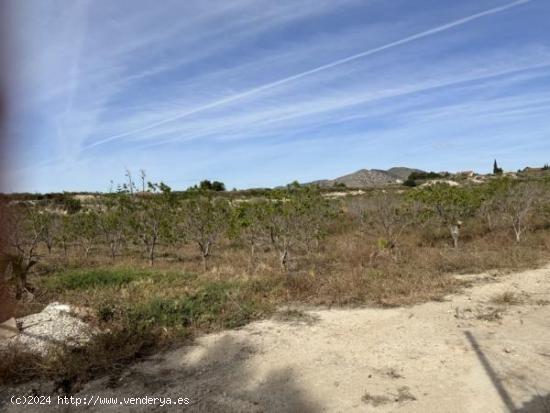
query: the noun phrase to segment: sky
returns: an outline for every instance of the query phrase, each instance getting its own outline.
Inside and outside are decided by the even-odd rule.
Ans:
[[[178,191],[205,179],[224,181],[228,188],[268,187],[340,176],[363,168],[380,170],[400,165],[435,171],[491,170],[495,157],[506,171],[550,163],[550,1],[546,0],[184,0],[9,0],[10,103],[7,139],[10,145],[0,156],[8,165],[7,192],[107,191],[111,182],[123,182],[126,168],[137,178],[142,168],[150,181],[163,181]]]

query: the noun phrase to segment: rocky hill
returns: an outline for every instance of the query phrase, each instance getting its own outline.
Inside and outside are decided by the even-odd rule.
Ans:
[[[395,176],[404,181],[408,179],[409,175],[413,172],[424,172],[424,171],[417,169],[405,167],[394,167],[389,169],[388,168],[387,172],[392,175]]]
[[[403,167],[395,167],[388,170],[369,169],[362,169],[353,173],[333,179],[315,181],[310,183],[311,184],[318,185],[322,187],[330,187],[342,184],[349,188],[365,188],[382,186],[392,184],[399,183],[407,179],[412,172],[421,170]]]

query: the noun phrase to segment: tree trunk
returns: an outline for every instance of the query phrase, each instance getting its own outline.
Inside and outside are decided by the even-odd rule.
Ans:
[[[522,232],[521,229],[517,228],[514,227],[515,239],[517,243],[520,243],[521,241],[521,236]]]
[[[150,247],[149,250],[148,256],[149,264],[152,267],[154,264],[154,255],[155,243],[153,242]]]
[[[16,279],[16,299],[18,300],[22,299],[24,295],[29,296],[32,300],[33,296],[28,290],[27,275],[30,269],[37,261],[31,259],[25,266],[22,259],[12,258],[12,269]]]
[[[63,241],[62,244],[64,256],[64,261],[67,262],[68,258],[68,246],[66,241]]]
[[[204,243],[199,243],[199,245],[201,249],[202,254],[203,270],[206,272],[208,268],[207,261],[207,260],[210,255],[211,248],[211,244],[209,240]]]
[[[116,244],[115,246],[112,242],[110,246],[111,252],[111,258],[113,263],[115,262],[116,252]]]
[[[255,244],[251,242],[250,249],[249,265],[251,271],[254,271],[255,267]]]
[[[458,225],[451,225],[450,228],[450,233],[453,240],[453,244],[454,248],[458,248],[458,244],[460,232],[460,229]]]
[[[285,247],[280,257],[280,265],[282,270],[285,271],[286,271],[287,267],[288,255],[288,249],[286,248]]]
[[[489,231],[491,231],[492,232],[494,228],[493,223],[492,216],[489,214],[487,214],[486,219]]]

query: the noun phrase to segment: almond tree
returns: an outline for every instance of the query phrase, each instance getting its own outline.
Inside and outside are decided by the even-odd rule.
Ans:
[[[337,213],[334,203],[324,198],[317,187],[307,186],[298,190],[295,194],[295,202],[297,202],[297,211],[299,215],[299,224],[297,229],[299,230],[301,239],[309,255],[314,248],[318,253],[321,240],[327,235],[329,226],[333,219]]]
[[[88,209],[75,214],[72,219],[73,229],[75,232],[75,237],[78,244],[83,250],[85,258],[89,258],[90,253],[96,245],[100,235],[99,228],[99,215],[96,211]]]
[[[243,202],[236,207],[233,212],[232,223],[233,234],[241,240],[247,245],[249,252],[250,266],[253,270],[255,265],[256,252],[259,247],[267,243],[269,239],[269,235],[266,230],[266,220],[268,208],[268,202],[263,200],[261,201]]]
[[[131,211],[129,220],[133,233],[139,242],[143,243],[150,266],[154,266],[155,252],[160,240],[170,232],[172,226],[173,210],[173,198],[170,187],[161,182],[157,184],[148,182],[148,192],[133,198],[129,205]]]
[[[508,190],[500,200],[499,205],[504,218],[512,227],[515,237],[516,242],[521,242],[523,234],[527,231],[529,218],[535,209],[537,200],[540,195],[540,191],[534,183],[514,183],[510,182],[508,186]]]
[[[494,179],[489,182],[489,183],[478,188],[476,192],[480,202],[480,207],[478,211],[480,217],[484,220],[489,231],[493,231],[496,225],[499,223],[502,216],[501,204],[502,200],[506,195],[511,187],[512,182],[509,178],[505,177],[504,178]]]
[[[370,214],[369,219],[374,227],[379,229],[383,236],[385,245],[393,255],[398,249],[398,242],[405,230],[419,220],[421,210],[421,206],[416,200],[406,199],[398,195],[384,191],[373,199],[373,205]]]
[[[455,248],[459,247],[458,246],[461,228],[464,220],[475,212],[479,206],[479,202],[472,192],[466,189],[459,187],[453,187],[447,184],[440,183],[414,191],[411,196],[411,199],[422,202],[428,209],[428,213],[432,216],[436,217],[443,225],[447,226]]]
[[[301,187],[297,184],[292,184],[285,190],[275,191],[272,195],[266,217],[271,243],[278,253],[281,269],[286,271],[289,258],[291,251],[301,245],[308,249],[312,241],[317,242],[324,236],[328,217],[328,205],[316,188],[306,187]]]
[[[298,238],[296,228],[298,216],[294,209],[295,205],[290,203],[288,199],[283,198],[279,199],[275,198],[269,206],[267,218],[267,225],[272,245],[278,253],[278,258],[281,269],[286,271],[291,248],[297,243]]]
[[[43,209],[37,218],[41,221],[43,228],[41,240],[45,245],[47,249],[50,255],[56,238],[56,230],[57,232],[59,218],[57,214],[47,210],[48,209]]]
[[[39,260],[40,256],[38,250],[39,245],[43,237],[45,224],[41,216],[41,212],[36,206],[23,204],[23,205],[0,207],[0,226],[2,227],[3,237],[1,244],[4,249],[1,254],[5,262],[11,265],[14,280],[16,287],[16,298],[20,299],[24,296],[32,298],[32,294],[29,291],[29,285],[27,281],[27,277],[30,270]]]
[[[203,192],[186,201],[182,211],[181,228],[184,232],[186,237],[198,245],[205,272],[207,268],[207,260],[211,256],[213,248],[222,234],[227,231],[229,226],[230,214],[230,207],[228,202],[224,199],[218,197],[214,197],[210,192]]]
[[[99,216],[98,224],[103,237],[109,248],[111,259],[114,262],[117,255],[125,240],[127,230],[129,207],[129,201],[125,194],[109,194],[104,203],[104,210]]]

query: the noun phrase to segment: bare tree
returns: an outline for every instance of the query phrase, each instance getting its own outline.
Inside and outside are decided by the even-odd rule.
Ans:
[[[496,223],[496,217],[498,210],[498,205],[493,197],[483,200],[480,206],[479,213],[480,218],[484,221],[489,231],[494,231]]]
[[[540,194],[539,188],[531,183],[509,184],[508,190],[500,200],[500,209],[504,218],[512,227],[516,242],[521,242],[523,234],[527,231],[528,227],[529,218],[535,209],[537,200]]]
[[[30,270],[39,260],[38,246],[41,241],[43,236],[45,223],[38,208],[32,205],[17,205],[19,206],[4,207],[0,208],[0,216],[1,226],[5,232],[3,245],[5,249],[2,253],[4,262],[11,264],[12,272],[16,287],[16,297],[18,300],[24,297],[32,298],[32,294],[29,291],[29,285],[27,281],[27,277]]]
[[[125,175],[127,180],[127,184],[124,184],[123,187],[131,196],[133,196],[136,188],[131,172],[128,168],[125,168]]]
[[[140,169],[140,176],[142,187],[142,192],[143,194],[146,190],[146,173],[144,169]]]
[[[52,212],[47,210],[42,210],[39,218],[42,222],[43,229],[42,233],[41,240],[45,245],[47,249],[49,254],[51,254],[54,243],[56,239],[56,234],[58,229],[59,223],[59,218],[58,214]]]

